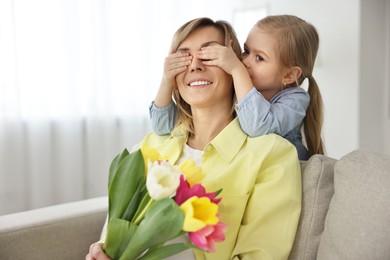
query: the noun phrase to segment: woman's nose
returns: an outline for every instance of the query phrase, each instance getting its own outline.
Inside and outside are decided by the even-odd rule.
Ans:
[[[191,71],[200,71],[198,70],[203,71],[205,67],[205,66],[202,61],[202,60],[195,57],[193,57],[192,61],[189,67]]]

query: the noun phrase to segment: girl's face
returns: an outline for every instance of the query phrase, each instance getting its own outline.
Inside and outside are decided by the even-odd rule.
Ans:
[[[211,26],[199,28],[190,33],[184,41],[178,47],[177,52],[188,52],[192,57],[192,63],[189,65],[187,70],[176,77],[177,86],[181,96],[192,108],[197,107],[218,107],[228,105],[230,108],[232,104],[232,98],[233,88],[232,77],[220,68],[216,66],[205,66],[200,59],[196,58],[195,53],[203,47],[217,44],[224,45],[224,38],[222,33],[217,29]]]
[[[286,70],[286,69],[280,62],[276,44],[273,34],[264,31],[255,25],[251,30],[244,45],[244,51],[242,55],[242,60],[248,71],[254,85],[257,90],[261,92],[264,97],[268,100],[282,89],[283,85],[283,76]]]

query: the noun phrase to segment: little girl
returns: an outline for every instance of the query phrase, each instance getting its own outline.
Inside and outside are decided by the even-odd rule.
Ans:
[[[322,98],[316,82],[312,74],[319,43],[319,36],[314,26],[298,17],[290,15],[275,15],[259,20],[250,31],[245,43],[241,61],[236,57],[231,47],[214,44],[201,48],[197,54],[197,58],[202,59],[204,66],[218,66],[233,76],[235,90],[237,101],[235,107],[240,124],[244,132],[253,137],[274,132],[284,137],[294,144],[297,149],[300,160],[308,160],[312,154],[324,154],[324,149],[321,134],[323,119]],[[172,92],[175,87],[175,76],[191,67],[192,57],[184,52],[171,53],[166,59],[164,66],[164,75],[155,99],[150,108],[150,116],[153,130],[158,134],[162,135],[169,134],[176,120],[176,111],[172,99]],[[299,87],[306,78],[309,83],[308,92]],[[199,81],[194,87],[207,86],[208,82]],[[301,131],[302,125],[306,144],[303,144]]]

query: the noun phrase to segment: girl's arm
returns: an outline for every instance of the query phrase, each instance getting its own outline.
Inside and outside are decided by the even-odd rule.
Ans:
[[[238,58],[230,46],[226,47],[221,45],[215,44],[203,48],[196,54],[199,58],[204,59],[203,63],[207,65],[220,67],[226,72],[233,76],[235,90],[237,98],[236,110],[240,124],[244,132],[252,137],[258,136],[270,133],[275,133],[284,136],[298,126],[302,124],[310,99],[308,93],[303,89],[298,87],[288,88],[280,92],[269,101],[264,98],[261,93],[254,88],[248,73],[244,65]]]
[[[273,133],[284,136],[298,126],[301,125],[306,114],[306,111],[310,101],[310,98],[307,92],[303,89],[299,87],[292,87],[284,90],[275,95],[269,102],[254,88],[240,101],[236,105],[237,114],[242,130],[252,137],[259,136],[264,134]]]
[[[170,133],[174,127],[174,125],[176,121],[176,116],[177,110],[175,105],[173,101],[171,99],[171,103],[170,103],[166,106],[161,108],[157,107],[153,101],[151,105],[150,104],[149,110],[149,114],[151,121],[151,125],[154,132],[159,135],[166,135]]]
[[[164,135],[169,134],[173,127],[175,122],[176,114],[176,109],[172,100],[172,96],[173,90],[177,87],[175,78],[179,73],[184,72],[191,63],[192,58],[189,53],[183,52],[171,52],[165,60],[164,65],[164,71],[162,79],[156,96],[149,109],[150,116],[152,128],[156,133],[160,135]]]

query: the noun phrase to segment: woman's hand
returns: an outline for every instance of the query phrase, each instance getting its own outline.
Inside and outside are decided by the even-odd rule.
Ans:
[[[85,259],[88,260],[110,260],[110,258],[106,255],[105,254],[102,248],[103,247],[103,243],[99,242],[96,242],[91,245],[89,249],[89,253],[87,255]]]

